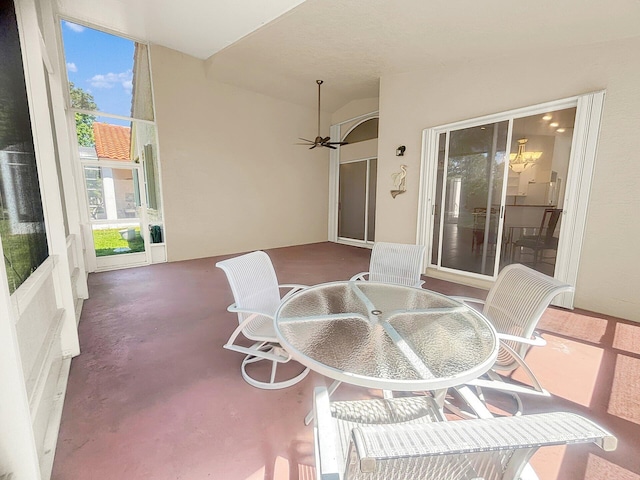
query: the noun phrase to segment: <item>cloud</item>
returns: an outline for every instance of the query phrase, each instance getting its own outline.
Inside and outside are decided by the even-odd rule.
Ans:
[[[70,62],[66,64],[68,72],[77,72],[78,70],[78,69],[74,62]]]
[[[64,21],[64,25],[71,30],[77,33],[79,33],[83,32],[86,28],[80,25],[76,24],[66,21]]]
[[[121,85],[127,92],[131,92],[132,86],[132,70],[128,70],[124,72],[118,73],[96,74],[89,81],[92,86],[96,88],[103,88],[110,89],[117,85]]]

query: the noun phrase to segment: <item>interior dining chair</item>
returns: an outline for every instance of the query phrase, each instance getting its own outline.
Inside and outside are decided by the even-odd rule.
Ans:
[[[544,259],[544,251],[549,250],[557,251],[559,238],[554,236],[555,231],[563,209],[554,209],[550,208],[544,210],[540,226],[533,235],[525,235],[513,242],[512,249],[512,262],[517,249],[522,256],[522,250],[525,249],[531,250],[533,254],[533,259],[532,264],[534,267]]]
[[[306,286],[293,284],[279,285],[272,263],[268,255],[262,251],[257,251],[219,262],[215,265],[225,272],[234,297],[235,303],[228,307],[228,311],[237,313],[239,324],[223,348],[246,354],[241,366],[242,377],[252,386],[264,389],[277,389],[289,387],[304,379],[309,371],[308,367],[292,378],[284,380],[276,380],[277,365],[290,361],[291,357],[280,345],[275,331],[274,318],[277,309],[282,301]],[[269,381],[264,381],[247,372],[247,366],[260,361],[272,361]],[[235,343],[240,333],[254,342],[249,348]],[[288,288],[289,290],[284,297],[280,297],[280,288]]]
[[[501,270],[496,281],[488,293],[486,300],[463,297],[452,297],[466,303],[483,305],[482,312],[495,327],[500,341],[500,350],[496,361],[485,377],[468,383],[477,387],[486,387],[503,390],[512,394],[518,405],[517,415],[522,412],[522,405],[518,393],[549,395],[525,361],[525,356],[532,346],[546,346],[546,341],[535,330],[540,319],[552,300],[559,294],[574,291],[573,287],[521,264],[511,264]],[[523,370],[531,382],[531,386],[505,381],[505,377],[519,368]]]
[[[372,250],[368,272],[361,272],[353,276],[350,280],[366,280],[374,282],[380,282],[419,287],[424,283],[421,279],[425,250],[425,246],[421,245],[406,244],[382,242],[375,242]]]
[[[487,207],[474,207],[472,212],[473,218],[472,240],[471,251],[481,250],[485,239]],[[496,244],[497,232],[498,209],[492,207],[489,212],[490,212],[489,240],[488,244],[492,250],[494,249]]]
[[[443,421],[432,397],[413,397],[351,401],[331,402],[325,387],[317,387],[314,392],[314,436],[316,480],[420,480],[424,479],[471,480],[518,480],[525,470],[531,457],[540,447],[593,442],[605,451],[616,450],[618,440],[607,431],[584,417],[569,412],[559,412],[510,417],[452,421]]]

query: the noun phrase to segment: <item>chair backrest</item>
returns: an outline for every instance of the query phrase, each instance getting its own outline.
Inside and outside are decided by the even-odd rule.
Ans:
[[[218,262],[215,266],[225,271],[237,307],[239,308],[263,312],[272,316],[274,315],[280,303],[280,296],[276,274],[269,256],[264,251],[257,251]],[[251,314],[243,313],[238,313],[239,322],[243,321]]]
[[[425,248],[423,245],[403,244],[396,243],[376,242],[373,247],[370,261],[369,276],[369,281],[390,283],[411,286],[421,286],[420,276],[422,272]]]
[[[488,293],[482,313],[490,320],[498,332],[528,338],[532,335],[542,315],[555,296],[561,293],[573,291],[573,287],[535,270],[520,264],[513,264],[507,266],[500,272],[496,281]],[[511,356],[501,351],[495,366],[506,370],[516,366]],[[507,342],[523,358],[529,346],[511,342]]]
[[[550,243],[555,231],[563,209],[545,209],[541,223],[539,231],[539,240],[541,244],[548,244]]]

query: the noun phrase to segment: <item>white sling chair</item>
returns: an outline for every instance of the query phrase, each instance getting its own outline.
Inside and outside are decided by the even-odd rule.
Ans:
[[[252,386],[264,389],[276,389],[289,387],[304,379],[309,372],[308,368],[293,378],[282,381],[276,381],[277,364],[289,362],[291,356],[279,345],[274,326],[274,316],[281,301],[306,287],[302,285],[279,285],[272,263],[268,255],[262,251],[257,251],[219,262],[215,265],[225,272],[234,297],[235,303],[228,307],[228,311],[237,313],[239,324],[223,348],[246,354],[241,367],[242,377]],[[259,380],[249,375],[246,366],[262,360],[272,361],[271,375],[268,382]],[[249,348],[234,343],[240,333],[255,343]],[[289,292],[281,299],[279,288],[290,288]]]
[[[509,417],[452,421],[443,421],[437,406],[431,397],[411,397],[354,401],[330,402],[325,387],[316,387],[314,394],[314,436],[316,471],[316,480],[518,480],[525,470],[533,471],[527,464],[532,455],[542,446],[593,442],[605,451],[616,450],[617,439],[608,432],[589,420],[576,414],[561,412]]]
[[[487,375],[489,379],[478,379],[468,384],[477,386],[503,390],[511,393],[518,404],[517,414],[522,413],[522,404],[517,394],[522,393],[549,396],[548,392],[543,388],[531,369],[525,361],[525,356],[532,346],[543,346],[547,343],[535,330],[540,319],[554,297],[561,293],[574,291],[573,287],[521,264],[512,264],[507,266],[500,272],[496,281],[488,293],[486,300],[475,299],[466,297],[452,297],[470,303],[484,304],[482,312],[497,330],[501,346],[497,360]],[[509,374],[521,367],[532,383],[531,387],[508,383],[497,372]]]
[[[353,276],[350,280],[368,280],[374,282],[380,282],[419,287],[424,283],[420,277],[423,265],[425,249],[423,245],[404,244],[380,242],[375,242],[371,253],[369,271],[359,273]]]

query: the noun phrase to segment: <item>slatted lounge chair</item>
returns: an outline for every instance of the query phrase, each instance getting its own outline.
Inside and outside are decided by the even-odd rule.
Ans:
[[[430,397],[416,397],[338,402],[330,402],[325,387],[317,387],[314,393],[314,408],[315,412],[314,437],[316,468],[316,480],[516,480],[528,467],[528,461],[539,448],[545,446],[593,442],[605,451],[615,450],[618,440],[608,432],[589,420],[576,414],[561,412],[509,417],[442,422],[437,407]]]

